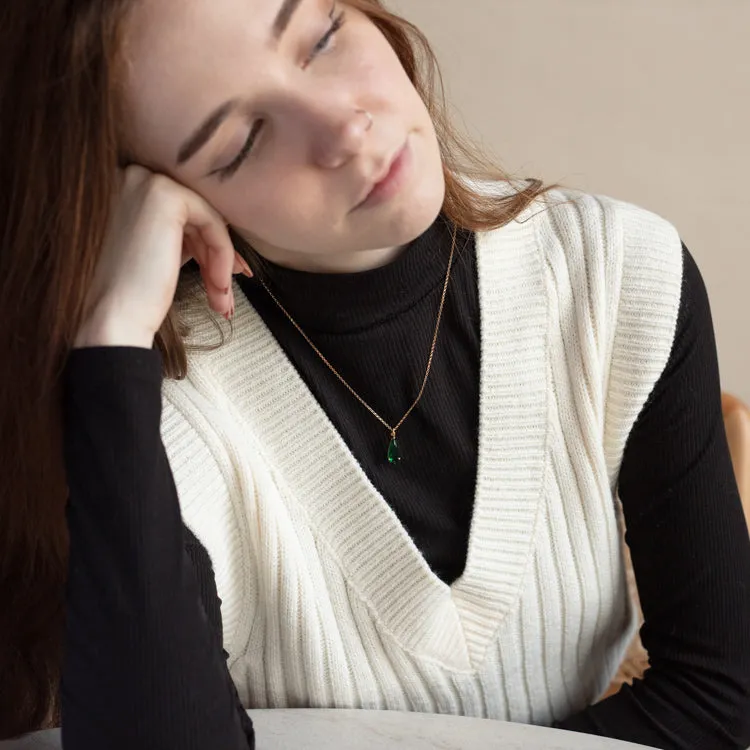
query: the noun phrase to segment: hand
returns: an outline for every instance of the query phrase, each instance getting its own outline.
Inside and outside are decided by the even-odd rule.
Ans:
[[[78,333],[74,347],[109,345],[150,347],[172,304],[181,266],[193,257],[198,262],[211,309],[229,318],[234,312],[232,273],[251,273],[247,265],[235,251],[222,217],[198,195],[166,176],[155,173],[133,164],[120,172],[120,185],[113,201],[104,245],[88,300],[86,319]]]

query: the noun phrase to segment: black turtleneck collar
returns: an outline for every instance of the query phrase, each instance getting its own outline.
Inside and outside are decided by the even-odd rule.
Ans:
[[[305,332],[316,333],[348,333],[370,327],[399,314],[412,307],[444,281],[451,242],[452,226],[441,215],[424,233],[403,249],[391,263],[375,269],[356,273],[316,273],[293,270],[265,261],[259,273],[263,275],[269,287]],[[239,283],[251,302],[260,302],[265,307],[262,297],[271,300],[257,278],[238,277]]]

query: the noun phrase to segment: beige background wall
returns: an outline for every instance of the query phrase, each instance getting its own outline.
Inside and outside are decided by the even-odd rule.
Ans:
[[[750,191],[746,186],[750,180],[750,0],[390,0],[390,5],[422,28],[433,43],[443,66],[449,96],[470,131],[481,139],[509,170],[625,199],[656,211],[674,223],[699,264],[708,288],[717,333],[723,386],[750,403]]]

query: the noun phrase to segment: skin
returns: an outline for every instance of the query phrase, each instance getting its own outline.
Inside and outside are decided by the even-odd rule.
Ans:
[[[438,215],[446,192],[437,138],[429,114],[385,37],[365,15],[335,0],[301,0],[284,34],[277,41],[271,33],[283,0],[143,0],[135,6],[125,42],[129,74],[126,84],[127,142],[137,161],[153,172],[163,173],[200,196],[264,257],[283,266],[311,272],[359,272],[389,263],[403,246],[424,232]],[[373,207],[357,205],[405,143],[411,162],[397,195]],[[176,164],[180,147],[210,114],[226,100],[237,100],[237,105],[202,148],[184,164]],[[234,161],[257,122],[263,121],[252,151],[233,176],[223,179],[215,172]],[[342,10],[346,16],[341,30],[323,40]],[[372,124],[362,110],[372,113]]]

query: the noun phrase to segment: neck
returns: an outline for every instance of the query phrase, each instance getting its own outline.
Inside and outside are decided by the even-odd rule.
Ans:
[[[308,252],[291,251],[262,246],[254,243],[255,250],[267,260],[279,266],[293,270],[311,273],[344,274],[364,272],[385,266],[396,260],[403,250],[404,246],[334,254],[312,254]]]

